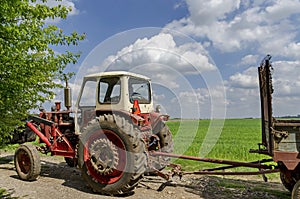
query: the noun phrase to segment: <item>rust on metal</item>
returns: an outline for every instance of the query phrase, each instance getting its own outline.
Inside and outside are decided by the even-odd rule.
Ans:
[[[297,166],[300,161],[299,157],[299,153],[297,152],[290,152],[276,151],[274,152],[274,156],[273,158],[275,162],[283,162],[285,166],[286,166],[288,170],[294,170]]]
[[[250,172],[233,172],[235,171],[231,172],[227,171],[219,172],[208,171],[204,170],[192,172],[184,172],[183,174],[187,175],[192,174],[210,175],[255,175],[266,174],[279,172],[279,169],[271,169],[267,170],[261,170],[254,172],[256,171]]]
[[[267,55],[263,60],[258,68],[259,82],[260,88],[261,110],[262,133],[262,144],[267,148],[269,155],[272,155],[273,149],[274,149],[271,131],[270,130],[272,126],[272,120],[273,122],[272,113],[272,95],[273,91],[272,82],[271,70],[273,69],[271,64],[270,63],[271,56]]]
[[[274,126],[283,127],[281,126],[285,127],[287,126],[290,127],[300,127],[300,121],[294,121],[296,122],[289,121],[279,120],[281,121],[274,122]]]

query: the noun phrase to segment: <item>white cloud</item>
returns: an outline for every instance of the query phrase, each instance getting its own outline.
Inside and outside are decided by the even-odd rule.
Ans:
[[[244,88],[256,88],[258,87],[258,83],[257,68],[255,67],[251,67],[241,73],[239,72],[229,77],[229,81],[227,82],[231,87]]]
[[[276,116],[293,115],[297,115],[300,113],[300,109],[296,105],[300,100],[300,61],[276,61],[272,63],[274,70],[272,73],[273,86],[274,90],[272,101],[273,99],[273,115]],[[251,67],[246,70],[242,72],[239,72],[231,76],[227,82],[226,80],[226,92],[228,103],[227,105],[228,109],[228,116],[233,117],[242,117],[246,115],[250,117],[255,117],[259,116],[260,112],[260,97],[259,92],[257,71],[257,67]]]
[[[241,59],[241,61],[240,65],[247,65],[256,64],[259,57],[257,56],[259,55],[254,55],[250,54],[245,56]]]
[[[213,46],[223,52],[232,52],[244,49],[256,49],[261,53],[271,53],[274,55],[278,55],[282,54],[282,48],[287,47],[295,42],[296,33],[295,24],[295,20],[300,13],[300,2],[297,0],[291,0],[285,1],[281,0],[259,1],[254,1],[246,3],[244,1],[234,0],[226,1],[226,3],[222,1],[216,0],[200,1],[186,0],[189,9],[190,15],[184,18],[169,23],[166,27],[172,29],[178,30],[185,33],[202,39],[206,39],[212,42]],[[290,52],[286,50],[286,56],[290,56]]]
[[[299,103],[300,99],[300,61],[277,61],[272,64],[274,69],[273,74],[273,86],[274,90],[273,97],[273,115],[278,116],[292,115],[296,115],[300,114],[300,107],[296,105]]]
[[[295,42],[288,44],[289,45],[283,47],[282,50],[282,55],[296,59],[298,59],[300,56],[300,42]]]
[[[224,3],[225,2],[219,0],[201,1],[187,0],[188,7],[190,12],[190,17],[193,22],[198,26],[206,25],[210,25],[216,21],[219,20],[226,18],[226,14],[231,12],[238,8],[239,8],[240,0],[229,0]]]
[[[298,0],[276,0],[274,4],[270,6],[266,7],[267,17],[273,20],[281,20],[289,18],[290,16],[294,14],[298,14],[300,9],[300,4]]]
[[[59,5],[63,6],[70,10],[68,14],[68,16],[71,16],[79,14],[79,10],[77,9],[75,5],[74,0],[59,0],[61,1],[53,0],[49,0],[45,2],[39,0],[34,3],[33,4],[33,5],[38,4],[42,4],[46,5],[50,7],[55,7]],[[49,18],[45,20],[47,24],[48,23],[59,23],[61,20],[61,18],[57,18],[51,19]]]
[[[150,66],[148,70],[160,72],[164,69],[164,65],[167,69],[171,68],[184,74],[195,73],[206,71],[215,70],[216,68],[210,61],[203,47],[198,43],[185,43],[181,45],[177,44],[174,38],[171,34],[165,33],[161,33],[150,38],[144,38],[136,40],[134,43],[120,50],[116,55],[112,55],[107,58],[103,63],[104,66],[114,70],[121,69],[129,69],[135,66],[145,65],[146,64]],[[153,64],[153,66],[149,65]]]
[[[283,97],[290,96],[299,96],[300,99],[300,62],[298,61],[278,61],[273,63],[274,70],[273,75],[273,83],[275,91],[274,93],[276,97],[277,96]]]

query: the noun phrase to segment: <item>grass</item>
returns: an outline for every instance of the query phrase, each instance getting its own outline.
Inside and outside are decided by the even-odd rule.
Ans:
[[[12,197],[12,195],[11,197],[12,193],[10,193],[6,190],[2,188],[0,188],[0,198],[3,199],[17,199],[17,197]]]
[[[0,150],[7,151],[12,151],[16,150],[19,145],[20,144],[9,144],[7,145],[2,145],[0,148]]]
[[[9,144],[5,145],[2,145],[0,148],[0,150],[7,151],[14,151],[21,145],[19,144]],[[42,143],[39,143],[39,141],[38,136],[35,141],[29,142],[27,142],[36,146],[42,146],[46,144]]]
[[[167,123],[173,135],[174,141],[174,153],[189,155],[193,156],[202,157],[201,154],[205,154],[205,157],[218,159],[222,159],[246,162],[254,161],[271,157],[257,154],[249,153],[249,149],[257,149],[258,145],[261,141],[261,119],[227,119],[224,121],[224,125],[218,137],[218,131],[222,126],[222,121],[217,122],[220,126],[210,126],[211,122],[210,120],[180,121],[173,121],[171,120]],[[191,170],[216,167],[216,164],[206,163],[201,163],[194,161],[190,161],[178,159],[174,162],[181,164],[185,170]],[[208,134],[209,127],[211,129]],[[203,153],[203,150],[207,152]]]

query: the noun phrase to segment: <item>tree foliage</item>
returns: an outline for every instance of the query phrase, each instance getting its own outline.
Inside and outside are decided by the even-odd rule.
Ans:
[[[21,120],[26,118],[26,115],[30,109],[36,108],[38,104],[50,99],[54,95],[53,89],[60,86],[55,80],[61,78],[64,74],[64,70],[67,65],[71,63],[76,63],[80,54],[67,51],[63,53],[57,53],[52,49],[56,46],[64,46],[77,45],[80,40],[84,39],[84,34],[81,35],[76,32],[69,34],[65,34],[62,29],[45,22],[50,19],[65,19],[71,10],[61,5],[50,7],[45,0],[36,2],[35,0],[1,0],[0,7],[0,144],[4,137],[8,136],[12,129],[19,125]]]

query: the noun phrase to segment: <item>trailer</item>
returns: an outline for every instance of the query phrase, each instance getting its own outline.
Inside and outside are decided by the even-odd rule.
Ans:
[[[258,68],[260,92],[261,100],[261,106],[262,138],[262,143],[259,145],[264,147],[256,151],[261,154],[265,154],[271,156],[273,160],[277,163],[278,168],[280,171],[280,178],[283,184],[288,190],[292,192],[292,198],[300,198],[300,164],[299,166],[300,158],[299,154],[300,146],[300,120],[288,119],[278,119],[273,117],[272,106],[272,94],[274,90],[272,82],[272,71],[274,70],[271,63],[271,56],[267,55],[262,62]]]

